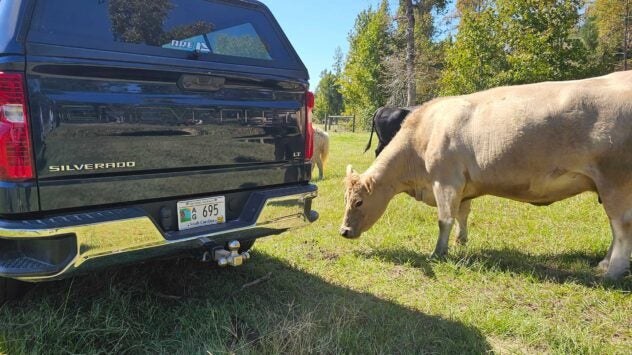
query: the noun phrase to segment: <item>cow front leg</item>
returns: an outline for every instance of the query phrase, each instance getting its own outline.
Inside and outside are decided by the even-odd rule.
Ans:
[[[459,213],[459,207],[461,203],[460,193],[461,189],[456,188],[452,186],[443,186],[439,183],[434,183],[433,190],[437,204],[438,212],[439,236],[436,246],[431,258],[439,259],[443,258],[447,255],[448,249],[449,239],[452,228]]]
[[[456,235],[457,233],[456,243],[460,245],[466,245],[468,240],[468,232],[467,223],[471,208],[471,200],[466,200],[468,201],[461,202],[458,213],[457,218],[457,222]]]

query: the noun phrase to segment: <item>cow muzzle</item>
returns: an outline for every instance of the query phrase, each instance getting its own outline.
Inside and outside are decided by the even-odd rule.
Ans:
[[[346,227],[341,227],[339,233],[340,231],[340,235],[348,239],[357,239],[359,236],[359,234],[354,233],[350,228]]]

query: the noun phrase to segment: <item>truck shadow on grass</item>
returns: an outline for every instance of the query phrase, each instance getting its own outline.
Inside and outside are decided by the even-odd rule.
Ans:
[[[603,255],[581,252],[542,254],[528,254],[516,249],[493,249],[471,250],[455,248],[450,253],[446,261],[470,269],[496,271],[532,276],[542,281],[550,281],[559,283],[574,282],[589,287],[600,287],[625,291],[632,291],[632,278],[628,276],[621,281],[615,282],[603,279],[599,274],[596,268],[597,264],[602,260]],[[378,257],[390,262],[402,265],[407,264],[422,270],[426,276],[435,277],[432,266],[436,261],[429,260],[429,254],[425,254],[416,252],[397,249],[376,250],[363,255],[367,257]]]
[[[37,285],[22,303],[6,305],[0,308],[0,352],[15,353],[119,353],[123,352],[178,353],[403,353],[483,353],[491,351],[490,345],[478,329],[450,320],[421,313],[371,295],[330,284],[315,276],[296,269],[284,262],[255,250],[253,261],[241,268],[222,270],[188,259],[155,261],[139,266],[126,267],[55,283]]]

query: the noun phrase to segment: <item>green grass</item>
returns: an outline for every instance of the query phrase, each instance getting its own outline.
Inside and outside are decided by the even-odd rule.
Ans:
[[[120,268],[57,283],[37,285],[24,302],[0,307],[0,353],[183,353],[187,354],[264,353],[455,353],[630,353],[632,346],[632,276],[614,284],[602,281],[594,268],[609,246],[610,234],[605,215],[594,194],[587,194],[542,208],[491,197],[474,200],[470,224],[470,241],[467,247],[452,246],[447,262],[432,262],[427,259],[437,239],[436,210],[403,195],[395,198],[380,221],[358,241],[349,241],[337,236],[343,206],[342,181],[346,164],[351,162],[360,172],[370,165],[373,154],[361,155],[368,134],[333,134],[328,177],[319,183],[320,195],[314,204],[322,218],[311,227],[258,241],[253,250],[253,260],[242,268],[221,270],[190,260],[162,260],[140,265]],[[260,283],[243,287],[260,278]]]

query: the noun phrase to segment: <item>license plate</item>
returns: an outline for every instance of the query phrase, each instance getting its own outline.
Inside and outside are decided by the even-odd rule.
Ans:
[[[179,230],[183,230],[215,224],[225,223],[225,196],[216,197],[184,201],[177,202],[178,218],[178,226]]]

